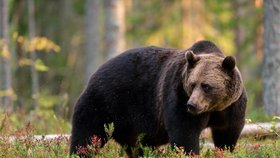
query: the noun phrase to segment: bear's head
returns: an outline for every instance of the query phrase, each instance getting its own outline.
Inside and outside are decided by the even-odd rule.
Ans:
[[[187,111],[193,114],[200,114],[204,112],[217,111],[223,110],[229,106],[233,103],[238,100],[242,93],[243,89],[243,84],[241,76],[239,71],[236,66],[236,62],[234,57],[230,56],[224,57],[223,55],[215,53],[198,53],[194,54],[192,50],[188,50],[185,54],[185,56],[187,63],[185,70],[183,72],[183,86],[186,93],[189,99],[186,104],[187,108]]]

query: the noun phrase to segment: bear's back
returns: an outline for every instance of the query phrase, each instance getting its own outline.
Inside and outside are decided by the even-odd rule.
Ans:
[[[113,58],[108,61],[97,70],[92,76],[88,84],[93,84],[97,82],[101,85],[117,88],[126,87],[136,88],[138,86],[147,86],[154,85],[157,79],[163,65],[168,58],[173,54],[178,51],[174,49],[169,49],[152,46],[147,47],[132,49],[127,51]]]
[[[119,110],[124,109],[131,113],[135,112],[137,110],[135,109],[142,110],[138,108],[150,107],[154,106],[156,93],[156,89],[160,73],[162,68],[164,64],[172,55],[177,53],[178,51],[174,49],[169,49],[152,46],[148,47],[133,49],[127,51],[108,61],[98,69],[96,73],[93,74],[87,86],[90,87],[92,92],[100,98],[102,97],[105,102],[104,104],[114,113]]]

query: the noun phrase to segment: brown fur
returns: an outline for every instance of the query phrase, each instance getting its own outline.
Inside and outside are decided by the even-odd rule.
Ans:
[[[199,136],[202,130],[208,127],[211,128],[214,143],[215,147],[233,150],[244,124],[247,99],[246,92],[242,85],[242,81],[238,70],[235,66],[235,60],[232,56],[225,57],[221,51],[216,45],[209,41],[199,41],[190,48],[186,50],[169,49],[156,47],[149,47],[133,49],[123,53],[115,58],[110,60],[102,66],[97,71],[91,78],[86,88],[77,101],[73,115],[70,153],[77,153],[79,146],[86,147],[91,144],[90,137],[97,136],[100,138],[102,147],[107,142],[108,136],[103,126],[114,122],[114,130],[112,134],[112,138],[125,148],[128,155],[133,156],[143,155],[143,151],[137,148],[139,135],[144,134],[144,137],[140,140],[142,145],[155,147],[170,142],[171,146],[184,147],[185,153],[190,153],[199,154]],[[208,89],[207,85],[213,88],[208,93],[204,91]],[[192,112],[187,111],[192,107]],[[87,155],[79,155],[83,158]]]
[[[196,55],[192,52],[188,50],[186,57],[189,63],[187,67],[183,73],[184,79],[183,85],[186,92],[189,97],[189,102],[190,102],[196,105],[197,111],[196,113],[198,114],[209,111],[219,111],[223,110],[229,106],[239,98],[242,92],[243,87],[242,81],[239,70],[234,65],[232,66],[232,61],[230,66],[223,62],[226,58],[212,54],[206,54]],[[233,67],[233,70],[227,70],[231,67]]]

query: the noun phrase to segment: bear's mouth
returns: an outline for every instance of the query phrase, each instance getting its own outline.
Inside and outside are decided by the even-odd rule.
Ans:
[[[197,108],[187,105],[187,112],[188,112],[192,114],[196,115],[200,114],[204,112],[204,109],[200,109],[196,107]]]

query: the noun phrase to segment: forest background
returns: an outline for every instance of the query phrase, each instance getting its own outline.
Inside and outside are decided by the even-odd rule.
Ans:
[[[264,90],[272,90],[279,87],[264,89],[266,82],[271,82],[270,75],[263,75],[274,71],[268,67],[265,68],[264,60],[269,54],[265,52],[265,28],[265,23],[273,22],[278,16],[271,15],[275,12],[265,13],[265,6],[262,0],[202,0],[198,1],[182,0],[151,0],[147,1],[137,0],[43,0],[1,0],[1,18],[1,65],[0,81],[1,85],[0,96],[1,119],[8,115],[15,124],[22,126],[23,122],[30,122],[39,127],[37,133],[43,134],[50,133],[69,133],[71,116],[75,102],[84,88],[89,77],[102,63],[125,50],[132,48],[153,45],[163,47],[169,47],[183,49],[190,47],[194,42],[204,39],[210,40],[217,44],[226,54],[235,56],[243,77],[249,99],[247,111],[247,117],[256,121],[266,121],[271,119],[271,115],[280,115],[280,104],[265,104],[265,96],[274,92],[265,93]],[[273,53],[279,56],[280,50],[278,45],[278,52]],[[272,5],[280,7],[279,2]],[[271,57],[275,58],[272,53]],[[57,126],[58,122],[61,126]]]

